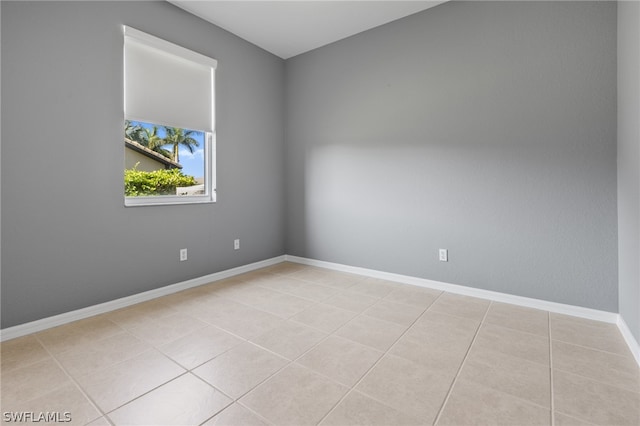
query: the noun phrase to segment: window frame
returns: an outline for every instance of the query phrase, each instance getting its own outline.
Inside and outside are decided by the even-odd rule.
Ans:
[[[218,64],[216,60],[165,40],[143,32],[123,24],[123,115],[124,119],[122,129],[124,133],[124,120],[128,120],[163,125],[172,125],[172,123],[161,123],[156,121],[151,117],[127,116],[126,111],[126,64],[125,53],[127,37],[131,37],[137,42],[158,50],[207,67],[211,69],[210,95],[211,105],[211,130],[195,129],[188,129],[204,132],[204,178],[205,194],[199,195],[171,195],[124,197],[124,203],[125,207],[196,204],[213,203],[217,202],[216,185],[216,130],[215,73]],[[124,166],[122,170],[127,170]]]

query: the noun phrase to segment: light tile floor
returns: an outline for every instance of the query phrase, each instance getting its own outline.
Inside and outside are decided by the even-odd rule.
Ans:
[[[70,414],[72,424],[315,425],[493,425],[640,425],[640,371],[615,325],[604,323],[290,263],[282,264],[2,343],[2,422],[9,424],[12,415],[49,413]]]

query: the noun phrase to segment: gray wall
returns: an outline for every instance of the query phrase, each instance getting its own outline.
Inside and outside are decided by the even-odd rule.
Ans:
[[[324,260],[614,312],[618,310],[616,178],[616,4],[611,2],[450,2],[286,61],[286,139],[287,253]],[[449,263],[437,262],[437,248],[449,248]]]
[[[165,2],[102,2],[39,3],[2,1],[2,249],[2,328],[122,297],[252,262],[284,254],[283,109],[284,61]],[[126,24],[218,59],[217,80],[218,204],[130,208],[123,207],[123,163],[122,24]],[[178,262],[179,248],[189,248],[189,261]],[[241,251],[233,251],[233,238],[241,238]]]
[[[640,343],[640,77],[640,2],[623,1],[618,3],[618,187],[619,265],[619,312],[636,338]]]
[[[451,2],[284,62],[239,38],[163,2],[39,3],[2,1],[1,7],[2,97],[2,328],[95,304],[286,253],[410,275],[616,312],[618,307],[616,180],[616,3],[523,3]],[[218,203],[209,205],[124,208],[122,197],[122,24],[127,24],[218,59]],[[638,239],[621,240],[620,310],[638,339],[638,271],[623,262],[638,255]],[[638,163],[631,163],[618,188],[630,219],[621,218],[621,235],[638,224]],[[620,47],[632,64],[621,69],[622,84],[633,84],[633,45]],[[630,127],[631,139],[621,136],[620,147],[638,150],[636,128]],[[637,97],[619,102],[624,113],[637,116]],[[437,262],[437,248],[450,249],[449,263]],[[189,261],[178,263],[178,249],[189,247]],[[242,250],[232,251],[232,238],[242,239]]]

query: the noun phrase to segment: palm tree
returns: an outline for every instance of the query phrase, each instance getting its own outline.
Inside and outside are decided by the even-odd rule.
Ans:
[[[191,154],[194,152],[195,148],[200,146],[198,141],[191,136],[197,133],[196,131],[175,127],[170,127],[164,126],[166,134],[165,138],[163,138],[163,145],[172,145],[173,159],[175,162],[179,162],[179,146],[181,145],[187,148]]]
[[[161,138],[157,134],[158,130],[157,126],[153,126],[152,129],[144,128],[146,142],[146,146],[150,149],[163,155],[168,158],[173,159],[172,153],[168,150],[163,147],[167,143]]]
[[[145,130],[140,124],[133,125],[131,121],[125,119],[125,137],[131,140],[135,141],[144,145],[143,141],[145,140],[144,131]]]
[[[153,126],[151,129],[144,127],[139,124],[133,124],[130,120],[125,120],[125,137],[142,145],[168,158],[172,159],[172,153],[163,147],[165,144],[164,140],[157,135],[158,130],[157,126]]]

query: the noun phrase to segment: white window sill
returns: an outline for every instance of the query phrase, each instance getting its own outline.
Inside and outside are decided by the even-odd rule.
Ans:
[[[215,194],[211,196],[151,196],[129,197],[125,197],[125,207],[140,207],[147,206],[170,205],[198,204],[215,203],[216,201],[216,197]]]

